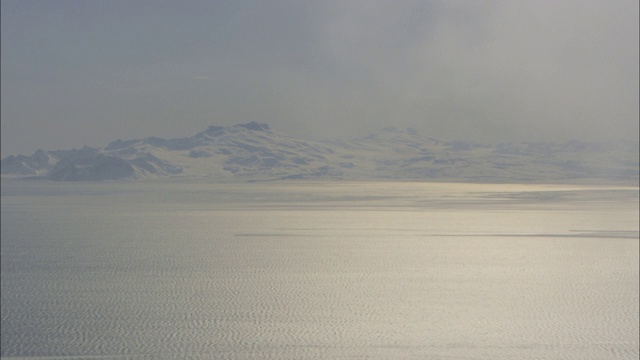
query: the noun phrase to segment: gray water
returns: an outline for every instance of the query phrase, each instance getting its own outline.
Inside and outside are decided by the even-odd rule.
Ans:
[[[2,181],[1,246],[1,354],[3,358],[176,359],[638,359],[639,347],[638,188],[555,185],[493,185],[347,182],[256,184],[105,183],[99,184],[6,181]]]

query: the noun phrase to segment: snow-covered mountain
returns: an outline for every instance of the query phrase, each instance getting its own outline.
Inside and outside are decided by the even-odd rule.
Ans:
[[[171,139],[152,137],[133,140],[117,140],[100,149],[85,147],[79,150],[49,151],[38,150],[31,156],[10,156],[0,161],[2,176],[33,177],[64,181],[84,181],[130,179],[145,179],[163,177],[190,179],[207,178],[219,180],[337,179],[387,179],[500,182],[523,182],[589,179],[614,180],[637,184],[639,171],[639,145],[631,142],[610,144],[606,143],[569,142],[564,144],[536,143],[501,144],[496,146],[460,141],[446,142],[423,136],[412,129],[387,128],[365,137],[344,141],[330,141],[314,142],[302,140],[271,130],[268,125],[253,122],[232,126],[211,126],[191,137]]]

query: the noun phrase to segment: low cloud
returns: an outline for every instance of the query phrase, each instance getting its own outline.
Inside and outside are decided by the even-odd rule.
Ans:
[[[213,123],[230,124],[255,120],[270,123],[275,130],[310,138],[360,136],[387,126],[413,127],[432,137],[493,142],[522,141],[606,140],[616,138],[637,139],[639,114],[638,1],[525,0],[521,1],[387,1],[376,0],[322,1],[235,2],[226,4],[195,2],[145,7],[136,2],[109,2],[99,6],[89,3],[81,10],[68,11],[73,3],[62,1],[46,12],[33,13],[33,7],[44,6],[41,2],[3,1],[2,154],[31,147],[60,148],[67,144],[100,146],[113,139],[153,134],[166,137],[189,135]],[[75,130],[96,128],[105,129],[96,135],[87,129],[79,137]],[[124,12],[138,15],[122,18]],[[38,41],[50,44],[38,48]]]

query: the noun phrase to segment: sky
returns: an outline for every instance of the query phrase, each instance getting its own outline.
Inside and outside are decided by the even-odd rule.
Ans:
[[[273,130],[310,140],[360,137],[387,127],[412,127],[424,135],[445,140],[465,140],[489,143],[525,141],[610,140],[627,139],[637,141],[639,129],[639,12],[637,0],[438,0],[248,0],[226,1],[174,0],[1,0],[1,156],[33,153],[36,149],[53,150],[105,146],[112,140],[156,136],[170,138],[190,136],[212,125],[230,125],[255,121],[269,124]]]

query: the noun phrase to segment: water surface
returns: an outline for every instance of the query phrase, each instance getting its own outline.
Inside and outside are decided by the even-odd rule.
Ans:
[[[1,354],[3,358],[220,359],[638,359],[638,327],[638,188],[558,185],[492,185],[379,182],[325,182],[237,184],[121,183],[65,183],[2,181],[1,301],[2,319]]]

